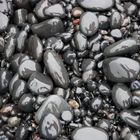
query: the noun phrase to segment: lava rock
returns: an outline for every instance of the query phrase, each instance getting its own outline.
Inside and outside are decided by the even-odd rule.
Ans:
[[[103,61],[103,69],[104,73],[108,80],[115,82],[130,82],[135,79],[136,79],[138,75],[140,70],[140,66],[138,62],[132,59],[123,57],[114,57],[112,58],[108,58]]]
[[[47,50],[44,55],[44,63],[48,72],[57,86],[59,86],[65,89],[68,87],[69,83],[69,77],[66,69],[64,65],[62,60],[56,52],[51,50]]]
[[[89,140],[93,140],[94,137],[94,140],[109,140],[109,137],[107,133],[103,130],[99,128],[93,127],[81,127],[83,128],[79,128],[75,130],[72,132],[72,137],[71,135],[72,139],[73,140],[83,140],[88,139]]]
[[[41,37],[47,38],[52,36],[58,33],[60,33],[64,32],[64,26],[60,18],[56,17],[55,18],[49,19],[44,21],[40,23],[35,24],[31,26],[31,29],[34,34],[36,34]]]
[[[131,105],[132,99],[132,95],[129,89],[126,85],[122,84],[119,83],[119,84],[114,85],[112,91],[112,97],[114,104],[115,102],[116,107],[123,109],[126,109],[130,107]]]
[[[47,98],[43,103],[37,112],[36,111],[35,118],[36,122],[38,123],[45,114],[46,113],[51,112],[49,113],[53,113],[56,117],[60,117],[60,116],[63,111],[67,111],[71,109],[70,108],[68,104],[61,96],[55,95],[51,95],[47,97]]]
[[[39,129],[40,135],[44,138],[51,140],[57,138],[61,131],[61,125],[59,119],[57,117],[50,113],[48,113],[48,114],[44,116],[44,119],[43,117],[39,125]]]
[[[105,1],[99,0],[77,0],[78,4],[82,7],[89,10],[98,11],[104,11],[109,9],[113,7],[114,3],[114,0],[103,0]]]
[[[48,75],[44,75],[40,73],[36,72],[34,73],[30,76],[30,77],[28,81],[28,87],[33,94],[38,95],[46,94],[51,92],[53,88],[53,82],[49,76]]]
[[[97,16],[96,17],[95,13],[89,12],[85,12],[81,15],[80,20],[80,31],[86,36],[90,36],[94,35],[97,31],[99,27],[99,22]]]

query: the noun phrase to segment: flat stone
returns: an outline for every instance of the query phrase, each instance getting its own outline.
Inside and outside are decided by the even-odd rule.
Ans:
[[[102,129],[95,127],[81,127],[83,128],[79,128],[73,131],[72,134],[72,140],[87,140],[85,139],[89,140],[93,140],[94,137],[94,140],[109,140],[109,137],[107,133]]]
[[[89,10],[98,11],[104,11],[109,9],[113,7],[114,3],[114,0],[103,0],[105,1],[101,0],[77,0],[78,4],[82,7]]]
[[[108,80],[112,81],[113,82],[130,82],[137,78],[138,75],[140,70],[140,64],[136,61],[132,59],[124,57],[111,57],[113,58],[108,58],[103,61],[103,69],[104,73]]]
[[[58,33],[60,33],[64,32],[64,26],[60,18],[56,17],[55,18],[49,19],[44,21],[40,23],[35,24],[31,26],[31,29],[34,34],[36,34],[41,37],[46,38],[50,37]]]

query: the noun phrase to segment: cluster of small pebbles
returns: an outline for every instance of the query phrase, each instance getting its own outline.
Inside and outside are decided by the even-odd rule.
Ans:
[[[94,140],[140,140],[140,23],[140,0],[0,0],[0,140]]]

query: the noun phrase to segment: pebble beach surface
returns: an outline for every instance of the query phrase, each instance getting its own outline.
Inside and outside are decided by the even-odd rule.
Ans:
[[[0,0],[0,140],[140,140],[140,0]]]

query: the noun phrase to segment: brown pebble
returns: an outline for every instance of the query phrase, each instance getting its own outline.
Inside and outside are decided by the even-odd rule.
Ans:
[[[8,119],[8,125],[11,127],[19,126],[17,125],[19,124],[21,119],[15,116],[16,117],[12,117]]]
[[[72,9],[72,15],[77,18],[81,16],[81,15],[84,11],[79,7],[76,7]]]
[[[13,105],[11,104],[7,104],[0,109],[0,113],[5,114],[6,114],[10,113],[13,109]]]
[[[76,101],[72,99],[72,101],[71,99],[68,103],[70,107],[74,109],[78,109],[79,108],[79,104],[76,102],[78,101]]]

